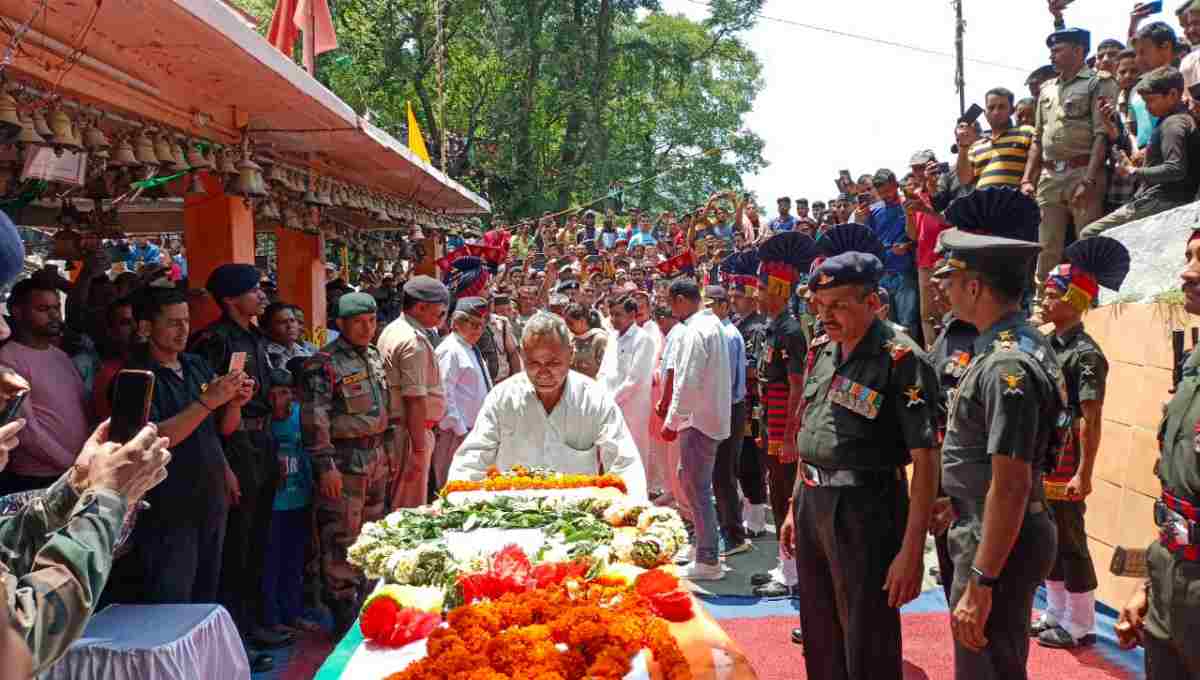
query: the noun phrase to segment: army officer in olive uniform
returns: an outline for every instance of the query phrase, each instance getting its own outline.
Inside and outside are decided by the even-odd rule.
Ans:
[[[1182,377],[1169,404],[1159,430],[1160,459],[1155,467],[1164,491],[1155,508],[1155,522],[1160,528],[1160,539],[1149,546],[1147,558],[1149,578],[1135,593],[1122,612],[1117,631],[1123,646],[1131,646],[1139,640],[1145,646],[1145,666],[1148,680],[1194,680],[1200,677],[1200,510],[1200,352],[1193,349],[1183,368]],[[1193,315],[1200,315],[1200,231],[1193,231],[1186,248],[1187,265],[1182,275],[1186,310]]]
[[[957,514],[948,539],[955,572],[951,595],[956,677],[960,680],[1020,680],[1026,677],[1030,621],[1034,592],[1053,566],[1057,533],[1043,498],[1041,475],[1049,466],[1068,420],[1065,411],[1065,386],[1053,351],[1045,337],[1028,325],[1019,304],[1029,282],[1030,266],[1040,247],[1033,242],[976,233],[1001,224],[1016,229],[1037,224],[1038,212],[1032,200],[1008,189],[979,191],[955,201],[947,211],[947,220],[958,227],[941,234],[946,263],[935,272],[955,314],[980,330],[973,357],[951,401],[943,448],[943,484]]]
[[[925,538],[937,487],[936,410],[937,380],[925,355],[912,339],[876,317],[879,301],[877,289],[883,267],[877,254],[849,251],[826,258],[810,281],[826,336],[815,340],[808,353],[802,399],[802,422],[796,445],[801,459],[793,499],[794,511],[781,532],[781,543],[793,539],[807,672],[810,678],[874,680],[903,678],[899,607],[920,594]],[[914,464],[911,506],[904,471],[909,462]]]
[[[304,363],[302,382],[301,423],[304,446],[311,452],[318,489],[316,508],[325,592],[335,618],[335,630],[340,634],[348,630],[357,616],[365,583],[364,576],[347,562],[347,549],[357,538],[363,523],[383,517],[388,481],[388,463],[384,449],[384,433],[388,426],[388,386],[381,353],[370,344],[377,328],[376,301],[366,293],[347,293],[338,300],[337,313],[338,338]]]

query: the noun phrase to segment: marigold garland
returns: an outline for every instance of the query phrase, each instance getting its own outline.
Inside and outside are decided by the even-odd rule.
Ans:
[[[569,581],[565,584],[518,593],[509,593],[496,600],[457,608],[448,613],[448,627],[435,630],[428,638],[428,656],[389,676],[386,680],[578,680],[588,678],[619,680],[629,673],[633,657],[642,649],[649,649],[668,680],[691,680],[691,669],[664,621],[656,616],[648,600],[631,588]]]
[[[493,466],[488,469],[485,479],[477,481],[458,480],[450,481],[442,490],[442,496],[456,492],[479,491],[547,490],[557,490],[583,488],[614,488],[623,493],[628,493],[623,478],[613,474],[592,475],[549,473],[545,471],[535,470],[518,465],[513,467],[506,475]]]

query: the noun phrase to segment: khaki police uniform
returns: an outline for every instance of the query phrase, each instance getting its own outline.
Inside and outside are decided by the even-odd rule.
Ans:
[[[1090,189],[1085,204],[1072,204],[1071,198],[1076,188],[1086,177],[1092,146],[1096,137],[1106,135],[1100,104],[1101,96],[1115,102],[1119,91],[1116,81],[1107,73],[1093,71],[1085,66],[1075,76],[1064,80],[1061,76],[1042,85],[1036,115],[1035,140],[1040,142],[1042,151],[1042,169],[1037,188],[1037,202],[1043,213],[1039,232],[1042,250],[1039,256],[1036,273],[1039,286],[1049,271],[1061,261],[1067,227],[1073,222],[1077,230],[1102,217],[1107,176],[1102,173]]]
[[[364,522],[376,520],[384,516],[389,467],[384,447],[384,433],[388,427],[388,384],[381,354],[373,346],[355,347],[341,336],[305,362],[302,377],[301,425],[304,444],[311,454],[318,485],[322,474],[335,470],[342,476],[342,495],[332,500],[319,491],[314,502],[318,525],[325,593],[332,601],[335,616],[356,613],[365,580],[362,574],[347,562],[347,549],[357,538]]]
[[[1149,574],[1148,611],[1144,623],[1145,666],[1148,680],[1194,680],[1200,677],[1200,531],[1200,381],[1200,352],[1193,351],[1184,366],[1182,377],[1169,404],[1159,430],[1160,458],[1156,468],[1164,492],[1155,509],[1155,519],[1160,528],[1160,539],[1149,547],[1147,557]]]
[[[428,335],[419,323],[405,313],[385,328],[378,341],[379,350],[382,355],[389,386],[389,407],[392,429],[389,455],[392,479],[389,495],[391,508],[416,507],[427,502],[434,440],[433,428],[445,414],[445,394],[433,346]],[[424,397],[426,410],[423,436],[426,443],[424,454],[420,459],[412,455],[406,417],[405,397]]]
[[[956,608],[966,589],[983,535],[983,512],[992,477],[992,455],[1011,456],[1032,464],[1032,488],[1021,529],[1005,563],[992,590],[992,607],[983,633],[989,644],[978,653],[955,641],[955,677],[961,680],[1019,680],[1026,678],[1030,620],[1035,590],[1050,572],[1055,557],[1057,531],[1043,499],[1042,476],[1067,425],[1065,385],[1053,351],[1045,337],[1027,324],[1022,313],[1014,312],[987,329],[974,341],[975,354],[950,402],[943,454],[943,486],[959,515],[948,532],[949,551],[955,567],[949,607]]]
[[[936,448],[937,380],[925,354],[910,337],[875,319],[862,339],[847,356],[840,345],[819,337],[809,350],[802,405],[803,423],[797,439],[802,464],[794,493],[795,556],[807,672],[812,678],[881,679],[903,677],[899,610],[889,605],[885,577],[903,542],[909,501],[903,467],[912,462],[911,451]]]

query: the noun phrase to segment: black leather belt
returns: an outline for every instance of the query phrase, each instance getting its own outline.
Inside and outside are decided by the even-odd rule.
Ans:
[[[382,445],[384,441],[384,436],[381,432],[380,434],[368,435],[351,438],[334,438],[333,443],[335,447],[340,448],[374,449]]]
[[[897,468],[886,470],[875,470],[867,471],[842,469],[838,470],[831,470],[801,461],[805,478],[805,485],[815,487],[854,487],[877,486],[905,480],[903,468]]]

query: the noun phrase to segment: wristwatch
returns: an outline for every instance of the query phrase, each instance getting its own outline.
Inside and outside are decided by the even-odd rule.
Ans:
[[[985,587],[992,588],[998,583],[1000,577],[990,577],[984,574],[984,572],[973,564],[970,569],[971,573],[978,585]]]

